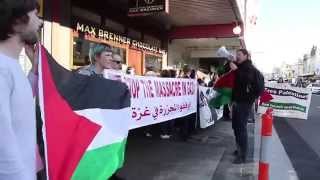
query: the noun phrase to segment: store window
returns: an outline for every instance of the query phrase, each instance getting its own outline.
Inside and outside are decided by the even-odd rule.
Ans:
[[[162,70],[162,57],[160,56],[158,56],[150,54],[146,54],[145,57],[145,67],[153,67],[155,71],[159,72],[160,71]]]
[[[89,53],[90,49],[93,45],[97,43],[97,42],[87,40],[75,37],[74,36],[73,47],[73,64],[74,68],[81,66],[89,65],[91,62],[89,57]],[[119,54],[122,60],[122,64],[124,65],[127,63],[126,60],[126,49],[112,46],[111,45],[113,53]]]

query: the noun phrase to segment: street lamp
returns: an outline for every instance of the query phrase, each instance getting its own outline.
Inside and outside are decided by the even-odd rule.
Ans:
[[[239,35],[240,34],[242,30],[240,26],[238,25],[233,28],[233,32],[235,35]]]

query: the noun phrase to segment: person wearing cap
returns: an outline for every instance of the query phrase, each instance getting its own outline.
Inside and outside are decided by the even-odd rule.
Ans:
[[[104,69],[112,69],[113,63],[112,50],[110,46],[109,45],[100,43],[101,44],[96,44],[92,46],[89,52],[89,56],[91,63],[90,65],[84,67],[79,69],[77,73],[85,75],[89,76],[93,76],[91,75],[103,77],[103,73]]]

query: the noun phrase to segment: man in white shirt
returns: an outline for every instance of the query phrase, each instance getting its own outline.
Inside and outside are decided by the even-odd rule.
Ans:
[[[0,0],[0,10],[1,14],[0,19],[0,103],[0,180],[36,180],[36,162],[35,158],[36,152],[36,136],[35,111],[32,90],[28,80],[25,76],[18,62],[19,55],[23,47],[27,44],[35,44],[37,41],[37,32],[43,23],[37,16],[37,4],[36,0]],[[32,70],[36,75],[36,66]]]

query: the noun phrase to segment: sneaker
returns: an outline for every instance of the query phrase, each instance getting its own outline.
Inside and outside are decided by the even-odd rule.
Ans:
[[[145,136],[148,137],[152,137],[152,134],[147,132],[146,134],[145,132]]]
[[[161,137],[159,138],[164,139],[170,139],[171,136],[167,134],[164,134],[159,136]]]

